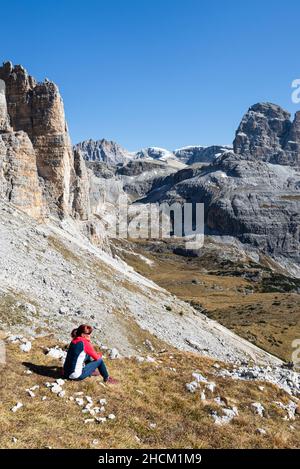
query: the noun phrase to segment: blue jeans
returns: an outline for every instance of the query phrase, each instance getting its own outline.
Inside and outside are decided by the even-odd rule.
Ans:
[[[98,368],[99,371],[101,376],[103,377],[104,381],[108,381],[107,380],[109,376],[107,369],[104,362],[102,358],[100,358],[100,359],[88,362],[84,367],[82,373],[78,379],[78,380],[82,380],[92,375],[93,372]]]

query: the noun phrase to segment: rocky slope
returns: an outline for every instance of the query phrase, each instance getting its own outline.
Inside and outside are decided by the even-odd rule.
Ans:
[[[92,324],[95,328],[95,337],[109,347],[116,346],[122,354],[137,354],[140,350],[145,348],[144,341],[149,338],[154,341],[164,341],[183,350],[197,351],[203,354],[227,361],[239,362],[243,360],[280,365],[280,360],[270,355],[236,335],[214,321],[207,318],[187,304],[137,273],[117,257],[112,257],[91,244],[85,236],[79,236],[76,224],[66,220],[60,226],[38,223],[8,203],[0,201],[0,324],[6,331],[9,326],[16,333],[20,332],[31,335],[54,332],[56,336],[65,339],[76,322]]]

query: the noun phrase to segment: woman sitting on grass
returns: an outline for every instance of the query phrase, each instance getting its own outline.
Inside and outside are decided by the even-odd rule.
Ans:
[[[64,375],[67,379],[78,380],[82,380],[93,375],[101,375],[106,383],[115,384],[117,381],[110,377],[102,357],[102,353],[97,353],[90,342],[90,337],[93,329],[90,325],[83,324],[72,331],[71,336],[73,340],[71,341],[64,364]]]

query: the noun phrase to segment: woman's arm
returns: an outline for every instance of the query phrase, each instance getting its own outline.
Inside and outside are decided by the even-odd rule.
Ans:
[[[85,353],[95,360],[102,358],[102,354],[101,353],[97,353],[90,342],[86,341],[85,340],[84,347]]]

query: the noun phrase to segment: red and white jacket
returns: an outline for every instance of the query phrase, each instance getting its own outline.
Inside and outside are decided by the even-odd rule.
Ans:
[[[69,347],[64,365],[64,376],[70,379],[75,379],[79,378],[82,373],[83,368],[86,360],[89,357],[95,360],[102,358],[102,354],[96,352],[89,340],[84,337],[77,337],[73,339]]]

